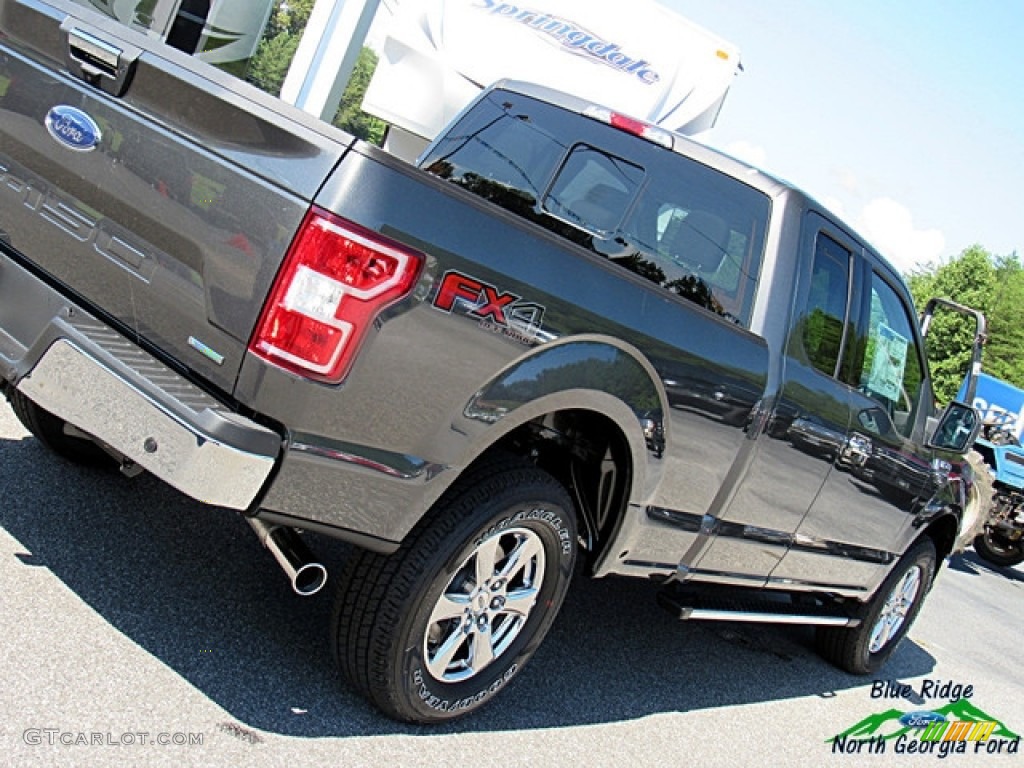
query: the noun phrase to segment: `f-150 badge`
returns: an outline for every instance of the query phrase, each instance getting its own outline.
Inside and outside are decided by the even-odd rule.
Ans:
[[[471,276],[450,270],[443,277],[432,305],[442,311],[449,313],[457,311],[478,319],[483,329],[498,333],[525,344],[534,344],[549,338],[542,331],[545,308],[539,304],[521,301],[521,297],[513,293],[503,292],[496,287]]]

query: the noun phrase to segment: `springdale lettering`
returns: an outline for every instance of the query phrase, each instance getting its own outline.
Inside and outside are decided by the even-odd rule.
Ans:
[[[661,78],[648,61],[626,55],[618,45],[593,34],[571,21],[516,5],[490,0],[481,0],[480,9],[487,11],[492,15],[510,19],[534,30],[573,52],[584,56],[596,62],[635,76],[646,85],[659,82]]]

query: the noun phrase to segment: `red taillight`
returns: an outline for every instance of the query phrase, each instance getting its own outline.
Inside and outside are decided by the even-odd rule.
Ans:
[[[277,365],[305,376],[332,383],[340,381],[348,371],[367,329],[381,310],[406,296],[415,284],[424,260],[422,254],[314,207],[307,215],[291,247],[266,305],[250,346],[253,353]]]
[[[584,115],[591,118],[608,124],[618,129],[645,139],[670,149],[675,145],[672,134],[664,129],[621,113],[615,112],[603,107],[591,105],[584,110]]]
[[[610,122],[612,126],[638,136],[643,136],[644,132],[649,126],[644,122],[619,113],[612,113],[610,117]]]

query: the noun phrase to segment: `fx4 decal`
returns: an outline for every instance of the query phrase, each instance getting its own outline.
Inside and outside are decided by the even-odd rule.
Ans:
[[[457,310],[479,320],[481,328],[500,334],[524,344],[534,344],[546,338],[542,331],[545,308],[539,304],[521,301],[521,297],[513,293],[503,292],[496,287],[471,276],[455,271],[448,271],[443,277],[432,305],[442,311],[449,313]]]

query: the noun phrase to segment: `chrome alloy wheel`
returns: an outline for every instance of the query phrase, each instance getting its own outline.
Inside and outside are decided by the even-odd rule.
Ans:
[[[454,574],[432,610],[424,638],[424,655],[429,673],[439,682],[452,683],[468,680],[478,674],[509,648],[525,626],[534,607],[544,579],[545,553],[542,540],[535,532],[525,528],[510,528],[495,532],[480,541]]]
[[[922,568],[915,565],[898,581],[889,595],[872,630],[869,647],[871,653],[878,653],[900,629],[914,605],[922,585]]]

